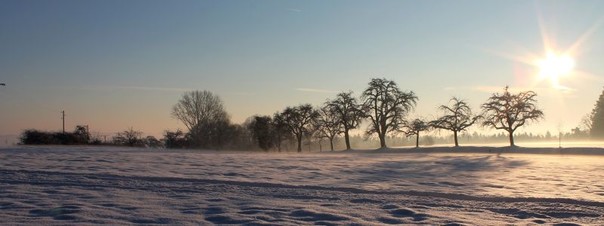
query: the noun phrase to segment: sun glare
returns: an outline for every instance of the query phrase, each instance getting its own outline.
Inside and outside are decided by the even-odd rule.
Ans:
[[[538,61],[537,64],[539,68],[539,73],[542,79],[549,79],[554,86],[559,86],[559,81],[560,77],[565,76],[571,74],[572,71],[575,65],[575,62],[573,58],[567,55],[561,55],[553,53],[548,53],[545,58]]]

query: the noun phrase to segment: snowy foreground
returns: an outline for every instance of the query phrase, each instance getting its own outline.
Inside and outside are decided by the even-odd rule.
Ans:
[[[604,155],[477,153],[385,153],[369,152],[300,154],[230,153],[155,150],[97,147],[12,147],[0,149],[0,224],[46,225],[51,224],[146,224],[191,224],[318,225],[366,225],[403,224],[458,225],[544,224],[553,225],[604,225]]]

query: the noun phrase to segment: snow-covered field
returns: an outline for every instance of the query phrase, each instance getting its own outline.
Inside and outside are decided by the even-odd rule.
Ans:
[[[402,224],[457,225],[547,224],[554,225],[604,225],[604,156],[594,155],[463,153],[380,153],[375,152],[278,154],[274,153],[229,153],[97,147],[12,147],[0,149],[0,224],[44,225],[53,224],[171,224],[230,224],[285,225],[315,224],[326,225],[354,224],[365,225]]]

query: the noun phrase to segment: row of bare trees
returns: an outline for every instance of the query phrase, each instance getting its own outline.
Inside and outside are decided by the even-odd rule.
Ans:
[[[416,147],[418,147],[420,132],[432,129],[438,129],[453,131],[454,142],[455,146],[459,146],[458,138],[458,134],[473,125],[477,122],[481,121],[483,126],[506,131],[508,135],[510,146],[515,146],[513,133],[519,128],[532,121],[540,120],[544,116],[543,112],[536,107],[536,93],[532,91],[521,92],[517,94],[513,94],[509,92],[508,87],[505,87],[503,94],[495,93],[481,106],[482,110],[482,114],[473,114],[471,109],[467,102],[456,97],[451,98],[449,105],[443,105],[439,106],[439,110],[443,111],[443,115],[435,120],[427,122],[420,119],[416,119],[406,124],[406,135],[416,135]]]
[[[385,148],[387,135],[393,133],[403,133],[409,136],[416,136],[416,146],[418,146],[420,133],[432,129],[449,130],[453,132],[455,146],[460,146],[457,137],[458,133],[479,122],[484,126],[507,131],[509,135],[510,146],[514,146],[513,134],[519,127],[543,117],[543,112],[536,107],[536,94],[530,91],[511,94],[506,86],[504,93],[494,93],[481,107],[483,112],[474,115],[467,102],[455,97],[451,99],[450,103],[439,107],[443,114],[435,120],[425,121],[421,119],[407,120],[408,115],[416,106],[418,98],[412,91],[402,91],[394,81],[382,78],[374,78],[368,83],[368,87],[362,92],[359,99],[355,98],[352,92],[344,92],[337,94],[335,98],[327,100],[322,106],[316,108],[309,104],[288,107],[272,116],[251,116],[242,127],[249,133],[240,132],[235,135],[248,135],[252,143],[265,150],[275,148],[280,151],[283,142],[293,140],[297,143],[297,151],[301,152],[304,138],[328,139],[332,151],[334,139],[343,134],[347,150],[351,149],[350,138],[350,131],[358,128],[365,119],[369,124],[365,132],[366,136],[377,135],[381,148]],[[234,135],[227,114],[219,97],[207,91],[186,92],[173,109],[173,116],[183,122],[189,131],[186,136],[194,146],[209,148],[218,147],[230,139],[246,139]]]
[[[378,78],[371,81],[368,87],[361,96],[361,103],[354,97],[352,92],[338,93],[335,99],[326,101],[321,107],[315,108],[308,103],[293,107],[287,107],[281,112],[275,113],[273,117],[267,116],[255,116],[250,125],[254,137],[261,148],[266,149],[270,148],[271,136],[266,136],[268,128],[273,128],[274,137],[273,141],[279,151],[281,143],[284,139],[290,136],[294,138],[297,144],[297,151],[301,153],[303,137],[316,137],[320,139],[326,138],[330,143],[330,149],[334,149],[334,139],[343,133],[347,149],[351,149],[350,140],[350,130],[358,128],[363,119],[369,119],[372,125],[366,130],[366,135],[377,134],[381,147],[386,147],[386,135],[391,132],[399,131],[404,123],[406,114],[415,106],[417,98],[413,92],[404,92],[400,90],[394,81]]]

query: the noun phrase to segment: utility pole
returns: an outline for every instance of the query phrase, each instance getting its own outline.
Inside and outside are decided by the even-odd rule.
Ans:
[[[65,111],[60,112],[62,113],[62,130],[64,134],[65,132]]]

